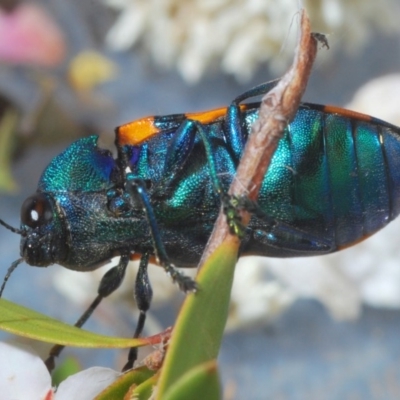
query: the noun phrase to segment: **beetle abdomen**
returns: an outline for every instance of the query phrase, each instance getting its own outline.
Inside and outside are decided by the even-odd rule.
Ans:
[[[333,243],[332,251],[348,246],[369,236],[384,226],[398,215],[400,211],[400,130],[394,126],[361,114],[349,113],[333,108],[306,104],[300,109],[280,143],[264,182],[259,200],[261,206],[266,213],[296,228]]]

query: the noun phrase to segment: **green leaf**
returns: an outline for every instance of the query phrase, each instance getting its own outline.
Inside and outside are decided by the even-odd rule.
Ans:
[[[4,299],[0,299],[0,329],[21,336],[46,342],[69,346],[92,348],[124,348],[147,345],[150,339],[144,338],[135,339],[129,338],[120,338],[104,336],[86,331],[64,323]]]
[[[140,367],[135,369],[134,369],[127,372],[114,382],[95,398],[95,400],[107,400],[111,399],[116,400],[123,400],[128,393],[131,394],[130,392],[135,393],[137,397],[132,396],[128,398],[146,399],[150,396],[142,397],[138,396],[137,389],[145,385],[153,387],[157,381],[153,379],[155,372],[150,370],[145,367]]]
[[[229,237],[221,246],[216,249],[203,266],[198,276],[198,283],[200,288],[197,293],[188,295],[178,316],[161,373],[156,399],[163,399],[168,390],[188,371],[199,365],[217,358],[228,314],[230,297],[239,242],[236,238]]]
[[[167,392],[163,398],[163,400],[205,400],[203,399],[212,400],[220,400],[222,397],[222,392],[217,369],[217,364],[216,359],[202,364],[192,369],[182,376]]]

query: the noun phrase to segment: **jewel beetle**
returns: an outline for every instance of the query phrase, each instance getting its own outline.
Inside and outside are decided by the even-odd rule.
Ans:
[[[116,128],[117,157],[97,145],[98,136],[90,136],[76,141],[51,161],[39,180],[37,191],[23,203],[21,210],[21,227],[17,229],[0,220],[1,224],[21,236],[20,258],[10,266],[0,293],[13,270],[23,261],[32,266],[46,267],[55,263],[76,271],[91,271],[109,262],[113,256],[121,256],[118,264],[106,273],[101,281],[96,299],[75,325],[81,327],[103,298],[117,289],[122,281],[129,261],[139,255],[140,263],[135,286],[135,295],[140,313],[134,338],[141,334],[151,301],[152,291],[147,272],[148,260],[155,259],[185,292],[196,290],[196,284],[174,267],[196,267],[211,233],[223,196],[233,178],[252,125],[258,116],[259,103],[245,103],[248,99],[266,93],[276,82],[256,86],[234,99],[229,106],[205,112],[146,117]],[[263,182],[254,214],[242,237],[241,255],[258,255],[272,257],[292,257],[328,254],[356,244],[382,228],[400,213],[400,129],[388,123],[359,113],[328,106],[303,103],[292,122],[288,124]],[[51,368],[63,346],[55,346],[46,364]],[[125,369],[131,368],[136,358],[136,349],[131,349]]]

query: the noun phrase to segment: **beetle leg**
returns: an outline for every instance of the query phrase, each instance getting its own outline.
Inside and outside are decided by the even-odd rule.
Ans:
[[[140,313],[135,332],[133,338],[138,338],[142,332],[145,324],[146,316],[146,312],[149,310],[152,298],[153,293],[149,279],[148,275],[148,271],[149,253],[144,253],[141,258],[136,278],[135,289],[135,299]],[[122,371],[126,371],[133,368],[134,363],[137,359],[138,351],[137,347],[132,347],[129,352],[128,356],[128,360],[124,367],[123,367]]]
[[[169,260],[161,238],[153,208],[151,204],[145,188],[141,181],[137,179],[131,174],[127,173],[127,183],[126,187],[128,192],[134,198],[139,198],[141,202],[148,221],[156,257],[159,263],[167,273],[172,278],[173,282],[177,283],[181,290],[185,292],[194,292],[198,289],[195,281],[178,271],[175,267]]]
[[[129,262],[129,253],[121,255],[118,265],[109,270],[103,277],[98,288],[98,294],[95,299],[74,325],[79,328],[83,326],[103,299],[112,293],[119,287],[123,280],[127,266]],[[54,345],[50,351],[49,356],[45,362],[46,366],[51,373],[55,366],[55,357],[59,356],[65,346],[61,345]]]
[[[237,197],[232,196],[229,200],[226,213],[232,214],[230,221],[229,218],[231,232],[234,233],[240,237],[244,237],[245,231],[239,219],[238,221],[238,215],[237,210],[243,209],[251,213],[261,221],[259,225],[263,224],[263,228],[253,229],[253,236],[255,240],[267,246],[275,248],[280,251],[283,249],[294,251],[298,253],[310,253],[314,254],[317,253],[324,254],[332,252],[334,248],[333,242],[311,234],[270,216],[263,211],[256,202],[252,201],[245,196]]]
[[[285,222],[272,217],[267,214],[260,208],[256,202],[252,202],[247,197],[243,197],[238,200],[240,207],[244,208],[254,214],[259,220],[264,227],[254,229],[253,238],[257,241],[265,245],[275,248],[280,252],[285,251],[293,251],[300,255],[309,253],[313,255],[317,253],[324,254],[332,252],[335,248],[333,240],[325,239],[293,226]]]
[[[177,130],[168,148],[164,166],[164,178],[160,186],[161,190],[168,190],[176,176],[184,167],[193,149],[196,135],[198,134],[204,146],[211,179],[216,193],[219,195],[224,192],[219,179],[215,162],[214,152],[210,138],[204,130],[201,123],[195,120],[187,119],[180,126]]]
[[[248,90],[235,98],[232,103],[238,105],[245,100],[247,100],[253,97],[255,97],[266,94],[268,92],[273,88],[279,83],[280,79],[276,79],[261,84],[254,87]]]
[[[247,139],[248,131],[243,124],[242,112],[239,104],[245,100],[258,96],[263,95],[276,86],[280,79],[261,84],[245,92],[234,99],[229,107],[228,107],[225,119],[226,125],[225,133],[226,135],[226,143],[230,147],[235,158],[236,167],[238,165],[244,149],[244,145]]]
[[[174,134],[168,146],[163,170],[164,170],[162,183],[159,187],[162,189],[170,187],[177,175],[184,167],[194,147],[195,136],[196,130],[192,120],[185,120],[179,127]]]
[[[260,229],[254,229],[253,234],[253,239],[263,245],[275,249],[280,254],[285,254],[287,257],[293,254],[293,256],[327,254],[333,252],[335,249],[333,242],[308,233],[279,221],[275,220],[272,225],[268,225],[266,228]]]
[[[225,121],[226,125],[225,133],[226,137],[226,143],[231,149],[233,154],[236,167],[238,166],[244,147],[248,134],[247,129],[244,129],[243,122],[242,113],[238,104],[233,103],[228,107]]]

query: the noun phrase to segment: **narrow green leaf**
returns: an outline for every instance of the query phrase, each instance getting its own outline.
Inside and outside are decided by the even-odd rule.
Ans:
[[[230,237],[211,255],[202,268],[198,276],[199,291],[195,294],[188,295],[179,314],[172,336],[162,370],[158,387],[157,399],[163,399],[165,394],[173,384],[178,381],[183,374],[200,364],[217,358],[228,314],[230,295],[233,279],[239,242],[236,238]]]
[[[92,348],[126,348],[136,346],[142,346],[149,343],[148,338],[142,338],[138,339],[109,337],[89,332],[64,323],[4,299],[0,299],[0,329],[21,336],[46,342],[69,346]]]
[[[218,373],[216,359],[202,364],[192,369],[182,376],[167,392],[163,398],[163,400],[205,400],[203,399],[212,400],[220,400],[222,397],[222,392]]]

